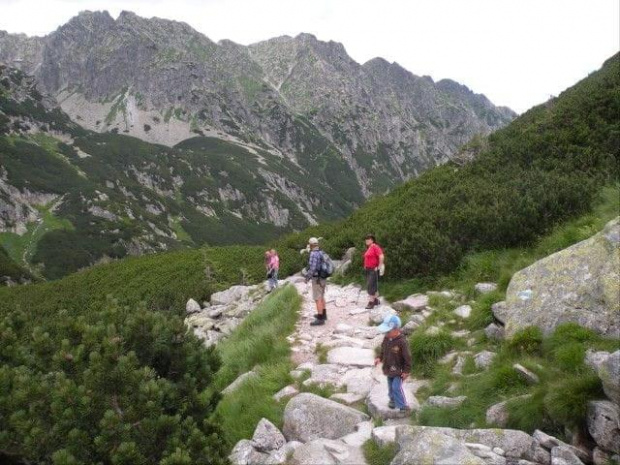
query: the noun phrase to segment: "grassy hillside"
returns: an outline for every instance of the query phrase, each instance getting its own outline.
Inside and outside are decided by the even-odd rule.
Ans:
[[[361,247],[364,235],[372,231],[386,250],[389,279],[395,280],[431,277],[455,271],[468,253],[479,251],[528,245],[560,223],[590,210],[594,199],[603,186],[615,183],[620,179],[620,165],[618,148],[620,137],[620,55],[614,55],[603,67],[556,98],[527,112],[505,128],[494,133],[481,143],[467,149],[480,152],[474,161],[463,166],[450,164],[429,171],[386,196],[372,200],[342,222],[310,228],[302,233],[284,238],[278,245],[297,250],[310,235],[323,236],[325,247],[337,256],[350,246]]]
[[[299,163],[259,147],[250,147],[211,137],[196,136],[169,148],[117,133],[96,133],[79,127],[35,89],[33,78],[0,64],[0,200],[7,203],[7,212],[0,220],[0,229],[9,229],[25,209],[38,217],[25,226],[28,231],[23,235],[0,233],[0,243],[17,263],[49,279],[56,279],[103,260],[137,254],[210,245],[261,244],[284,233],[303,228],[310,224],[308,214],[319,220],[332,220],[343,217],[364,200],[354,174],[346,171],[343,159],[317,131],[299,122]],[[26,205],[14,189],[40,196]]]
[[[256,246],[231,246],[216,248],[206,248],[134,257],[91,268],[56,281],[14,288],[0,288],[0,315],[19,309],[26,311],[34,321],[42,315],[51,315],[63,309],[76,314],[83,314],[85,309],[102,308],[111,297],[124,305],[135,305],[143,303],[150,309],[170,311],[180,315],[184,310],[187,299],[191,297],[199,301],[208,299],[212,292],[238,284],[250,284],[264,280],[263,258],[264,248]],[[283,275],[297,271],[294,267],[299,253],[287,251],[281,255]]]

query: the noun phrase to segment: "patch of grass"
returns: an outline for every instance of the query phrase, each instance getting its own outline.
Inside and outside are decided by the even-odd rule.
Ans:
[[[218,351],[221,356],[223,364],[217,376],[215,387],[222,389],[232,382],[237,376],[250,370],[257,365],[264,365],[288,361],[291,349],[285,337],[294,332],[294,326],[297,319],[297,312],[301,304],[301,299],[293,286],[285,286],[271,295],[253,311],[248,316],[229,338],[218,345]]]
[[[386,465],[390,464],[398,452],[398,445],[395,443],[388,444],[384,446],[379,446],[374,440],[369,440],[364,443],[363,448],[364,456],[368,465]]]
[[[329,349],[321,344],[322,343],[318,343],[315,349],[315,354],[317,355],[318,361],[321,364],[327,363],[327,356]]]
[[[300,387],[300,392],[306,392],[314,394],[319,396],[325,398],[329,399],[333,394],[340,392],[337,388],[330,384],[323,384],[321,385],[312,383],[307,385],[301,384]]]
[[[506,349],[516,355],[537,355],[541,353],[543,341],[543,334],[539,327],[531,326],[522,329],[515,333],[513,337],[505,344]]]
[[[480,296],[472,305],[472,311],[469,319],[466,320],[466,327],[471,330],[483,329],[494,321],[492,310],[492,305],[497,302],[501,301],[504,297],[504,293],[497,291],[496,291]]]
[[[221,390],[241,374],[257,366],[257,377],[250,379],[233,392],[223,397],[216,410],[214,418],[222,428],[225,441],[230,448],[241,439],[251,437],[258,421],[265,417],[280,427],[284,404],[276,402],[272,396],[283,387],[292,382],[289,372],[292,368],[290,360],[290,347],[285,337],[293,332],[301,300],[293,286],[285,286],[272,294],[251,313],[227,340],[218,345],[217,350],[221,354],[222,366],[216,376],[214,386],[216,390]]]
[[[412,373],[427,377],[432,375],[435,369],[437,360],[454,348],[458,344],[455,338],[443,329],[438,334],[428,334],[425,332],[426,328],[421,327],[409,338],[412,360]]]
[[[581,427],[585,426],[587,404],[590,400],[604,398],[604,394],[601,381],[597,375],[592,372],[586,372],[580,375],[566,376],[555,381],[549,384],[544,400],[544,404],[545,410],[549,417],[558,423],[571,427]]]

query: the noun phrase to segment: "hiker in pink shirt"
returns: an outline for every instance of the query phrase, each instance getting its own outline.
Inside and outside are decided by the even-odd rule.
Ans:
[[[268,253],[269,253],[269,258],[267,266],[267,274],[269,289],[270,292],[278,286],[278,274],[280,263],[279,257],[275,249],[271,249]]]
[[[385,270],[384,259],[384,254],[382,249],[376,242],[374,235],[369,234],[365,238],[365,243],[367,248],[363,255],[366,278],[367,289],[369,301],[366,307],[367,309],[371,309],[380,304],[378,296],[378,284],[379,276],[383,276]]]

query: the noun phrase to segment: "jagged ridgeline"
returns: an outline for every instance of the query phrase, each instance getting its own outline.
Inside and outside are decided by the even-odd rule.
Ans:
[[[206,244],[258,243],[313,224],[344,218],[373,194],[381,194],[429,168],[448,160],[474,135],[488,133],[508,123],[515,115],[508,109],[494,106],[488,99],[455,82],[416,76],[398,65],[378,58],[361,65],[350,58],[341,44],[321,41],[308,34],[273,39],[245,47],[226,40],[215,43],[185,24],[123,12],[116,21],[105,12],[84,12],[46,37],[31,38],[0,32],[0,62],[22,71],[27,77],[7,68],[2,71],[0,114],[3,128],[0,191],[8,204],[0,218],[0,240],[15,261],[51,279],[111,257]]]
[[[476,140],[464,149],[464,154],[477,153],[475,160],[464,164],[451,163],[427,172],[419,178],[405,184],[386,196],[373,199],[342,222],[312,228],[302,234],[289,236],[280,243],[282,247],[298,248],[309,235],[324,236],[324,246],[335,255],[354,245],[359,246],[365,234],[372,231],[385,248],[389,261],[389,276],[394,279],[419,277],[431,279],[439,274],[453,271],[467,252],[527,245],[560,222],[589,210],[592,202],[603,186],[618,183],[620,174],[620,54],[605,62],[603,67],[557,97],[528,111],[505,128],[497,131],[484,140]]]

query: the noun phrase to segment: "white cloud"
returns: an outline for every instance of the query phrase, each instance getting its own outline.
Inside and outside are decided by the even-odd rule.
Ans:
[[[378,55],[399,63],[417,75],[430,75],[435,79],[450,78],[465,84],[477,92],[484,93],[494,102],[522,111],[555,95],[596,69],[620,48],[619,3],[615,0],[385,0],[206,0],[0,0],[0,29],[36,35],[49,33],[82,10],[108,10],[114,17],[124,9],[148,17],[155,16],[184,21],[214,40],[227,39],[246,44],[285,34],[314,33],[320,39],[341,41],[353,58],[361,63]]]

